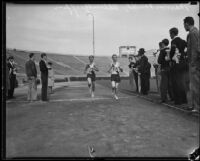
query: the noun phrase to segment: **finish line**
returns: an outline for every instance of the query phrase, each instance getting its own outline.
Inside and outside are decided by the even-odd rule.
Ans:
[[[53,99],[49,101],[40,101],[42,100],[30,102],[31,101],[20,101],[22,100],[16,101],[8,101],[5,103],[31,103],[29,104],[42,103],[40,104],[44,103],[59,102],[63,102],[70,101],[68,102],[79,101],[88,101],[103,100],[113,100],[111,99],[118,101],[121,99],[126,99],[136,97],[138,96],[130,96],[128,97],[119,97],[119,100],[114,99],[116,98],[110,97],[98,97],[94,98],[96,97],[92,98],[82,98],[66,99]]]

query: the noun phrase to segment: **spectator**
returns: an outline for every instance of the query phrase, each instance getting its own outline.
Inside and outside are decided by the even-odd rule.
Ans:
[[[143,95],[147,95],[149,90],[149,86],[150,68],[151,68],[149,63],[148,62],[148,58],[144,55],[145,51],[144,48],[140,48],[139,50],[139,54],[138,54],[140,58],[139,64],[137,68],[138,68],[138,72],[140,73],[141,87],[141,92]]]
[[[136,88],[136,92],[139,92],[138,80],[138,76],[137,67],[139,64],[139,59],[137,55],[133,58],[135,58],[135,64],[133,68],[134,80],[135,80]]]
[[[154,53],[153,54],[155,59],[154,60],[153,67],[154,65],[155,71],[156,81],[157,89],[158,93],[160,93],[160,89],[161,75],[161,68],[160,70],[161,67],[159,63],[158,62],[158,56],[159,56],[160,52],[160,49],[161,51],[163,44],[162,46],[162,42],[159,42],[159,49]],[[158,53],[159,53],[159,54],[156,54]]]
[[[189,64],[189,69],[190,77],[189,75],[190,81],[190,86],[192,102],[192,108],[191,106],[190,110],[195,110],[199,111],[200,107],[200,67],[200,48],[199,33],[198,29],[195,27],[194,26],[194,19],[191,17],[186,17],[184,20],[184,26],[185,30],[189,32],[188,36],[187,37],[187,52]]]
[[[41,56],[41,61],[39,63],[41,74],[41,80],[42,84],[41,93],[41,100],[44,101],[48,101],[47,89],[48,87],[48,75],[47,60],[47,55],[44,53],[42,53]]]
[[[9,95],[8,94],[9,88],[10,90],[10,85],[9,72],[8,63],[8,59],[6,59],[6,98],[7,100]]]
[[[26,63],[25,66],[25,70],[28,82],[28,91],[27,100],[31,102],[34,101],[38,100],[37,99],[37,72],[36,66],[34,60],[35,60],[35,56],[34,53],[30,53],[29,55],[29,59]]]
[[[169,31],[171,39],[172,39],[171,43],[170,58],[170,70],[171,82],[169,83],[172,83],[173,95],[175,105],[179,105],[187,103],[186,90],[185,92],[184,84],[183,79],[182,81],[184,71],[182,67],[182,63],[181,63],[184,57],[184,51],[186,47],[186,42],[179,37],[178,36],[178,29],[176,28],[171,28]]]
[[[134,79],[133,68],[135,67],[135,63],[133,61],[133,57],[130,56],[129,59],[130,64],[128,65],[129,69],[129,78],[130,82],[129,80],[131,88],[132,90],[134,85],[134,83],[133,85]]]
[[[149,93],[150,89],[150,85],[151,71],[151,63],[147,62],[146,68],[147,80],[147,90]]]
[[[163,41],[162,39],[162,45],[158,59],[158,62],[161,66],[161,81],[160,85],[161,99],[161,103],[162,103],[166,102],[167,98],[167,91],[169,94],[170,97],[171,95],[169,89],[169,73],[170,69],[169,64],[170,59],[169,54],[169,46],[168,48],[169,41],[168,39],[164,39]]]
[[[10,88],[8,91],[8,99],[16,98],[12,95],[14,95],[14,91],[16,84],[16,72],[17,70],[15,66],[14,57],[12,56],[11,55],[8,59],[8,63],[7,63],[9,71]]]
[[[53,93],[54,81],[55,80],[54,71],[52,67],[52,62],[48,62],[48,89],[50,94],[52,94]]]

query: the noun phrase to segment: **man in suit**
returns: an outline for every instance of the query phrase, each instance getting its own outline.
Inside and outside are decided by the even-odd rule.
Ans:
[[[35,60],[35,56],[34,53],[30,53],[29,55],[29,59],[26,63],[25,65],[25,69],[28,81],[28,91],[27,100],[32,102],[33,101],[37,100],[37,85],[36,81],[37,77],[37,71],[36,66],[34,60]]]
[[[200,67],[200,47],[199,32],[197,28],[195,27],[194,26],[194,19],[191,17],[186,17],[184,20],[184,27],[186,31],[189,31],[189,33],[187,37],[187,50],[189,65],[189,73],[190,84],[190,88],[192,100],[192,105],[191,110],[195,110],[199,111],[200,107]]]
[[[144,54],[145,52],[144,48],[140,48],[138,52],[140,54],[138,54],[140,58],[139,64],[137,68],[138,68],[138,72],[140,73],[141,85],[141,92],[143,95],[147,95],[149,90],[149,81],[150,77],[149,79],[150,73],[149,75],[149,70],[151,67],[149,66],[148,59]]]
[[[185,53],[184,51],[186,47],[186,42],[179,37],[178,36],[178,29],[176,28],[171,28],[169,31],[171,39],[172,39],[171,43],[170,58],[170,73],[172,86],[173,90],[174,100],[175,105],[179,105],[187,103],[187,99],[186,92],[183,79],[184,68],[182,67],[182,63],[184,59],[185,55]]]
[[[14,91],[16,84],[16,72],[17,70],[15,66],[14,58],[15,57],[11,56],[8,58],[8,62],[7,64],[9,72],[10,87],[10,89],[8,91],[8,98],[10,99],[14,98],[13,93],[14,95]]]
[[[170,60],[168,52],[169,52],[169,46],[168,48],[169,40],[167,39],[163,39],[162,41],[162,45],[158,59],[158,62],[161,66],[161,80],[160,87],[161,99],[161,103],[163,103],[167,101],[167,93],[169,93],[169,96],[172,97],[170,93],[169,86],[169,60]]]
[[[41,56],[41,62],[40,60],[39,65],[41,73],[41,80],[42,84],[41,95],[41,100],[44,101],[48,101],[48,96],[47,92],[48,86],[48,75],[47,60],[47,55],[44,53],[42,53]]]

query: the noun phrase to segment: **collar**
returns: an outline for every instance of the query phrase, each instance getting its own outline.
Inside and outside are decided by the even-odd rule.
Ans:
[[[179,36],[175,36],[172,40],[173,40]]]
[[[13,62],[9,61],[10,64],[13,65]]]
[[[190,32],[194,30],[195,28],[196,27],[192,26],[189,31]]]
[[[42,59],[42,62],[43,60],[46,64],[46,60]]]

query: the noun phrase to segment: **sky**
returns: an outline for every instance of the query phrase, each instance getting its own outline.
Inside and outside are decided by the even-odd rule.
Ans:
[[[167,38],[170,40],[169,33],[169,29],[176,26],[179,30],[179,36],[184,39],[186,39],[187,33],[184,28],[183,23],[183,19],[187,16],[192,16],[195,21],[195,26],[199,29],[199,19],[197,15],[199,12],[199,5],[181,4],[99,4],[77,4],[75,5],[65,4],[12,4],[6,3],[6,48],[14,48],[23,50],[38,51],[63,54],[82,55],[89,55],[93,53],[93,33],[92,18],[91,14],[93,14],[94,18],[95,55],[110,55],[119,53],[119,46],[136,46],[136,51],[140,48],[145,48],[145,50],[158,49],[158,44],[162,39]]]

